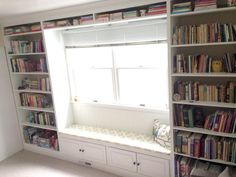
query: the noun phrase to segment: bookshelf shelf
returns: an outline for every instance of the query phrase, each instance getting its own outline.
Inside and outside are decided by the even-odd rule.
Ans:
[[[60,27],[46,28],[43,30],[65,30],[76,29],[92,27],[96,27],[110,25],[120,24],[125,23],[129,23],[141,21],[147,21],[153,19],[163,19],[161,18],[165,19],[167,16],[166,14],[162,14],[160,15],[156,15],[150,16],[140,17],[129,19],[116,20],[112,21],[104,22],[96,22],[92,21],[94,22],[90,24],[83,24],[70,26]]]
[[[217,163],[226,165],[235,166],[236,166],[236,163],[229,162],[221,160],[213,159],[208,159],[200,157],[201,158],[191,156],[186,154],[178,153],[174,152],[176,153],[173,154],[183,156],[190,158],[197,159],[197,160],[201,160],[209,162]]]
[[[170,75],[173,77],[236,77],[236,73],[174,73]]]
[[[55,150],[51,148],[50,149],[48,148],[38,146],[33,144],[25,143],[24,144],[24,149],[31,151],[43,153],[50,155],[53,155],[50,153],[58,153],[59,150]],[[56,156],[59,154],[54,154],[56,158]]]
[[[55,131],[58,129],[56,127],[44,125],[36,124],[25,122],[23,122],[22,125],[24,126],[28,126],[37,128],[51,130]]]
[[[173,129],[176,130],[191,132],[196,133],[200,133],[208,135],[220,136],[223,137],[236,138],[236,134],[230,133],[218,132],[214,131],[201,128],[188,128],[184,127],[174,126]]]
[[[193,44],[186,44],[172,45],[169,47],[174,48],[189,47],[197,47],[212,46],[218,46],[231,45],[235,45],[236,43],[236,41],[231,41],[233,42],[221,42],[207,43]]]
[[[174,101],[171,103],[176,104],[189,105],[200,106],[215,107],[230,108],[236,108],[236,104],[234,103],[228,103],[214,102],[210,102],[194,101],[187,101],[183,100],[185,101]]]
[[[16,56],[29,56],[40,55],[44,55],[47,53],[43,52],[38,52],[40,53],[22,53],[12,54],[8,54],[9,57]]]
[[[235,11],[236,11],[236,8],[234,7],[226,7],[224,8],[219,8],[206,10],[196,11],[189,12],[176,14],[172,14],[169,16],[173,17],[177,17],[190,16],[198,15],[203,14],[210,14],[222,12]]]
[[[47,94],[52,94],[52,92],[50,91],[34,90],[28,89],[23,89],[19,90],[15,90],[16,93],[34,93]]]
[[[20,36],[26,36],[31,35],[42,34],[42,31],[36,31],[34,32],[28,32],[15,34],[7,35],[5,35],[6,38]]]
[[[32,107],[18,106],[17,109],[23,110],[34,111],[43,112],[54,113],[54,109],[52,108],[40,108]]]
[[[12,75],[49,75],[49,73],[47,72],[11,72]]]

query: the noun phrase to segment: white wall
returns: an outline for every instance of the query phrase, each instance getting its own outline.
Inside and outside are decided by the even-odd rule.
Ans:
[[[135,110],[134,108],[127,109],[107,107],[106,106],[94,105],[81,104],[75,103],[73,109],[74,107],[74,114],[75,122],[81,124],[106,128],[112,128],[121,130],[128,131],[145,134],[147,135],[151,135],[152,133],[153,120],[158,118],[161,122],[169,124],[169,118],[168,112],[160,112],[162,111],[156,112],[139,110]]]
[[[7,63],[2,40],[2,36],[0,34],[0,161],[23,149],[23,146],[20,133],[18,121],[15,108],[10,80]]]

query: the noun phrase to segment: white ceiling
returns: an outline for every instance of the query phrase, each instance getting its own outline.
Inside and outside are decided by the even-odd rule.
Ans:
[[[42,11],[55,9],[72,6],[82,4],[99,1],[103,1],[101,0],[0,0],[0,18],[3,17],[18,15]]]

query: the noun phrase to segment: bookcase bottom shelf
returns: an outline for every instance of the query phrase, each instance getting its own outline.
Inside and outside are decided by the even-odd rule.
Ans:
[[[186,154],[178,153],[174,152],[176,153],[173,154],[186,157],[198,160],[207,161],[208,162],[222,164],[236,167],[236,163],[228,162],[222,160],[212,159],[208,159],[200,157],[199,158],[197,157],[191,156]]]

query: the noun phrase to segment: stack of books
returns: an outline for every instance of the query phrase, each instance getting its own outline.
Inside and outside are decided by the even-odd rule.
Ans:
[[[173,28],[173,32],[172,41],[173,45],[184,44],[191,44],[204,43],[225,42],[236,41],[236,25],[234,24],[224,24],[213,23],[209,24],[192,25],[180,26],[176,26]]]
[[[166,3],[161,4],[155,5],[149,7],[148,10],[145,15],[148,16],[153,15],[166,14],[167,12]]]
[[[222,171],[223,174],[223,169],[222,165],[218,165],[207,162],[200,161],[185,157],[180,156],[176,156],[175,161],[175,176],[178,177],[195,177],[199,176],[200,173],[202,175],[200,176],[205,176],[212,177],[219,176]],[[230,170],[231,172],[231,169]]]
[[[210,9],[216,9],[217,7],[217,1],[215,0],[195,0],[195,6],[194,11],[198,11]]]
[[[52,106],[52,100],[50,96],[48,95],[39,94],[29,93],[20,93],[20,96],[21,106],[33,107],[42,108],[51,108]]]
[[[24,78],[22,81],[22,85],[19,87],[18,88],[19,90],[30,89],[35,90],[50,91],[51,89],[50,87],[50,83],[49,78],[44,78],[34,79]]]
[[[29,123],[37,124],[42,125],[52,126],[56,126],[55,123],[55,118],[53,114],[52,113],[38,112],[34,112],[30,111],[28,116],[27,118]]]
[[[220,59],[220,60],[222,63],[222,70],[218,72],[236,73],[236,54],[232,54],[234,55],[232,56],[228,53],[227,53],[222,57],[217,57],[217,59],[214,58],[206,54],[195,55],[191,55],[185,56],[182,54],[178,54],[175,56],[174,57],[174,66],[173,66],[175,74],[176,73],[209,73],[213,72],[212,67],[212,62],[213,62]]]
[[[231,133],[236,133],[236,111],[226,111],[218,110],[215,112],[206,116],[203,115],[203,111],[197,108],[194,108],[190,106],[178,105],[175,108],[175,116],[174,114],[175,125],[183,127],[187,127],[192,128],[196,127],[214,131],[216,132]]]
[[[11,64],[13,73],[14,72],[45,72],[49,71],[47,69],[46,59],[44,58],[39,59],[39,60],[24,58],[14,58],[12,59],[11,60]]]
[[[10,42],[11,46],[11,51],[8,53],[11,54],[28,53],[37,53],[44,52],[43,42],[41,38],[40,40],[34,41],[26,41],[18,40],[14,40]]]
[[[236,83],[231,81],[226,83],[227,84],[203,84],[198,82],[188,81],[183,81],[179,80],[175,82],[174,87],[174,101],[186,100],[187,101],[193,101],[214,102],[235,103],[236,103]]]
[[[96,17],[96,22],[99,22],[97,23],[102,22],[109,22],[110,18],[110,14],[106,13],[104,14],[98,14]]]
[[[88,16],[84,16],[80,17],[79,23],[83,25],[86,24],[91,24],[95,21],[93,19],[93,15],[86,15]]]
[[[180,131],[176,134],[175,139],[176,142],[175,147],[175,152],[180,153],[199,158],[202,157],[208,159],[214,159],[221,160],[229,162],[236,163],[236,139],[222,138],[216,136],[199,134],[198,133],[184,132]]]
[[[123,12],[123,18],[126,19],[136,18],[138,15],[138,11],[136,10],[129,10],[131,11],[127,11]]]
[[[36,128],[25,126],[23,129],[24,138],[26,143],[31,144],[32,144],[45,148],[49,149],[58,150],[59,149],[58,142],[57,133],[54,131],[47,130]]]
[[[113,12],[115,13],[110,13],[110,19],[111,21],[122,20],[123,18],[123,16],[122,12]]]
[[[172,8],[172,14],[176,14],[180,13],[189,12],[193,11],[193,5],[191,1],[190,0],[186,1],[186,0],[184,1],[177,1],[173,3]]]

